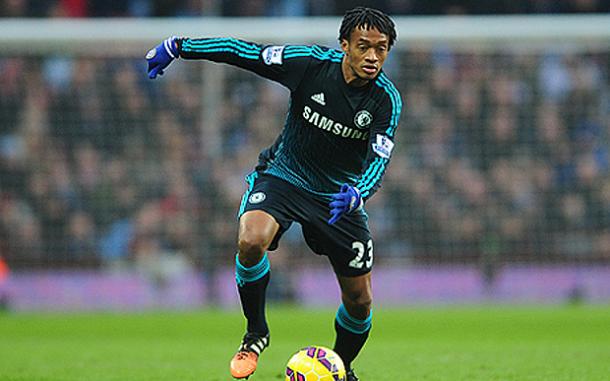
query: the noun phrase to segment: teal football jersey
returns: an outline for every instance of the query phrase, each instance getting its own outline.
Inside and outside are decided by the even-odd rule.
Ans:
[[[257,170],[277,177],[309,192],[325,197],[337,192],[343,183],[358,187],[365,201],[378,189],[391,157],[394,146],[394,139],[402,107],[401,95],[383,71],[373,80],[363,87],[350,86],[345,81],[341,70],[342,52],[321,46],[289,45],[266,46],[230,38],[213,38],[195,39],[185,38],[178,41],[180,57],[187,59],[203,59],[235,65],[277,82],[287,87],[291,93],[289,108],[283,130],[273,145],[260,153]]]

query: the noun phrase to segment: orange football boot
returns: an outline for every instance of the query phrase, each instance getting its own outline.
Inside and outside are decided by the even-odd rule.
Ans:
[[[269,335],[261,336],[251,333],[247,333],[244,337],[238,351],[232,359],[230,363],[230,372],[233,377],[237,379],[246,379],[256,371],[259,355],[269,346]]]

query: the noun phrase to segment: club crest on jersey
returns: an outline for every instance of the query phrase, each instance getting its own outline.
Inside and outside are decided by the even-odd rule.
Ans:
[[[257,204],[265,200],[266,198],[266,194],[262,192],[257,192],[252,194],[251,194],[248,199],[251,204]]]
[[[355,126],[361,129],[363,129],[370,125],[372,121],[372,117],[371,113],[366,110],[361,110],[355,115],[354,120]]]
[[[377,134],[376,137],[376,142],[372,144],[373,151],[379,156],[385,159],[389,159],[392,151],[394,147],[394,143],[390,139],[390,138],[385,135]]]
[[[285,46],[269,46],[263,50],[262,55],[263,60],[266,65],[278,64],[281,65],[283,61],[282,54]]]

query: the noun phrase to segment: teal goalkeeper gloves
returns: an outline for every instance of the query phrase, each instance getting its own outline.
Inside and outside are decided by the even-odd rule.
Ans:
[[[327,222],[331,225],[338,221],[343,215],[351,213],[362,206],[363,202],[360,192],[357,188],[344,183],[339,191],[341,192],[332,195],[332,200],[329,204],[331,217]]]
[[[175,42],[178,37],[172,36],[146,53],[146,58],[148,65],[148,77],[151,79],[155,79],[159,75],[163,75],[164,71],[163,70],[175,59],[179,57],[178,49]]]

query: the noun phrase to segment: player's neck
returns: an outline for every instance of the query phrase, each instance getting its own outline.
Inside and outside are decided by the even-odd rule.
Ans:
[[[341,63],[341,67],[343,78],[345,82],[348,86],[355,87],[362,87],[368,84],[371,81],[358,77],[357,75],[349,65],[344,57]]]

